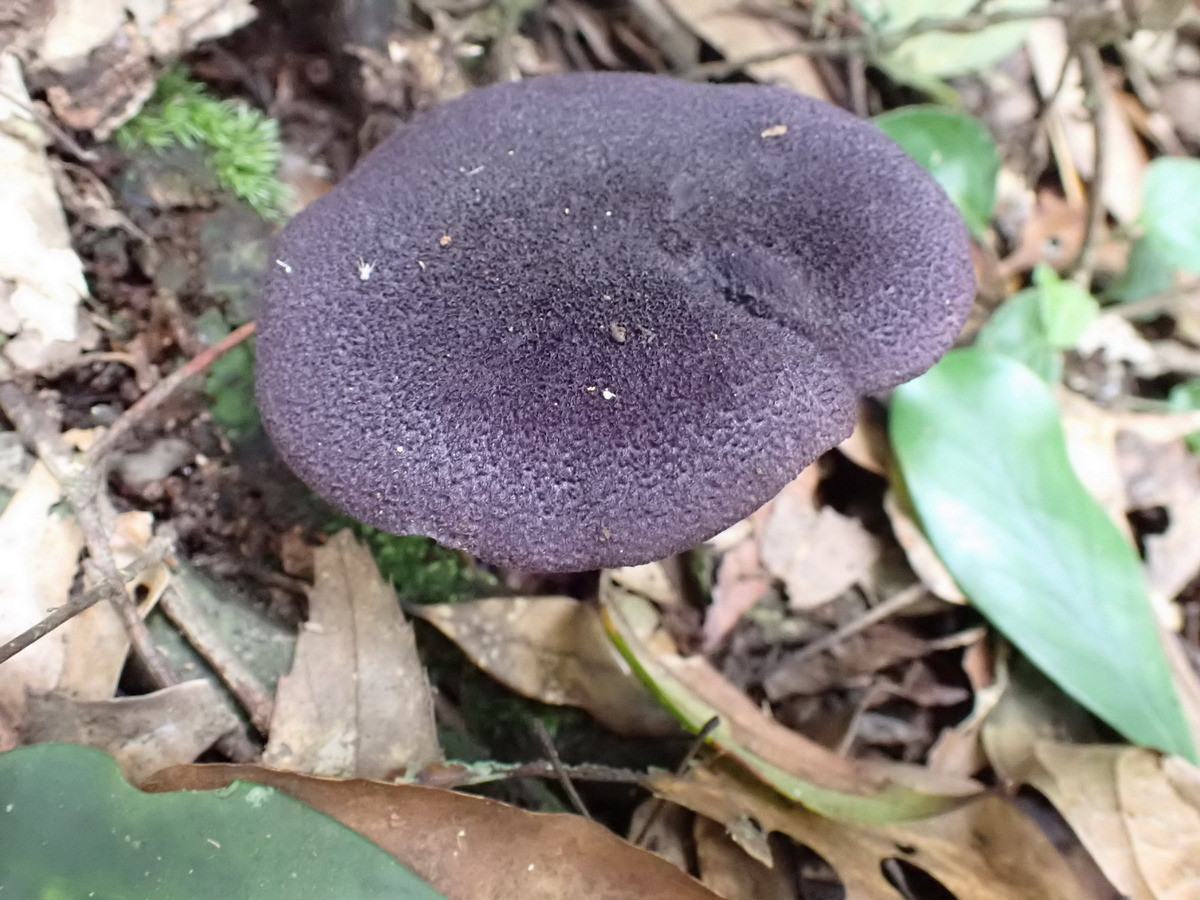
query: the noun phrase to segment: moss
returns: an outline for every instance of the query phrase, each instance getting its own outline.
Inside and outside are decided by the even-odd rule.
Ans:
[[[158,80],[153,95],[140,112],[116,132],[116,141],[126,151],[163,151],[175,145],[203,151],[220,185],[251,206],[266,219],[282,220],[286,189],[276,174],[281,158],[281,146],[276,122],[244,102],[236,99],[219,99],[208,94],[202,85],[190,79],[185,69],[177,67],[169,70]]]

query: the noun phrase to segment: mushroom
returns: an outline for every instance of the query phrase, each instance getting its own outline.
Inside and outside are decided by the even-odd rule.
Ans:
[[[698,84],[640,74],[595,73],[550,76],[478,89],[427,111],[374,150],[340,185],[295,217],[279,240],[259,319],[258,392],[265,424],[285,461],[316,491],[363,522],[394,533],[420,533],[493,562],[529,570],[568,571],[645,563],[700,543],[754,510],[852,430],[858,397],[907,381],[933,364],[957,336],[973,297],[974,283],[964,223],[932,178],[874,126],[830,105],[774,87]]]

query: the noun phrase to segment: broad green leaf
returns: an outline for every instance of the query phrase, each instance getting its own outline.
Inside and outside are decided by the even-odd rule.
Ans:
[[[1200,159],[1163,157],[1153,161],[1149,166],[1145,177],[1141,223],[1145,230],[1145,235],[1159,255],[1172,266],[1194,272],[1200,272],[1200,197]]]
[[[443,896],[387,853],[338,822],[272,788],[240,781],[218,791],[145,794],[125,782],[112,758],[94,748],[44,743],[0,754],[0,893],[16,898],[76,898],[189,900],[202,897],[294,900],[340,898],[411,900],[444,900]]]
[[[1195,747],[1175,691],[1137,556],[1079,480],[1068,461],[1058,410],[1048,386],[1019,362],[979,349],[952,351],[928,373],[894,391],[890,422],[891,436],[901,472],[924,527],[935,549],[973,604],[1059,686],[1128,739],[1195,759]]]
[[[1172,409],[1185,412],[1189,411],[1200,410],[1200,379],[1193,379],[1173,386],[1168,395],[1168,403]],[[1190,449],[1195,453],[1200,453],[1200,432],[1194,432],[1186,436],[1186,441]]]
[[[905,107],[876,117],[874,122],[932,174],[958,208],[972,232],[978,236],[985,232],[994,210],[1000,158],[996,147],[983,124],[967,114],[939,106],[926,105]]]
[[[1062,350],[1073,348],[1099,311],[1099,304],[1086,290],[1071,281],[1061,279],[1048,267],[1040,266],[1034,273],[1035,286],[1019,292],[1004,302],[980,330],[977,343],[981,348],[1010,357],[1022,363],[1045,381],[1055,383],[1060,379],[1062,372]]]
[[[884,55],[880,63],[897,78],[920,85],[930,79],[944,79],[987,69],[1016,52],[1024,41],[1033,19],[1003,23],[966,33],[930,30],[907,39]],[[963,16],[977,5],[977,0],[856,0],[855,4],[881,39],[903,31],[921,20],[945,20]],[[993,0],[987,7],[988,12],[1034,10],[1044,6],[1043,0]]]
[[[1174,282],[1174,267],[1162,257],[1153,240],[1144,235],[1132,244],[1124,272],[1116,280],[1106,291],[1105,299],[1120,302],[1130,302],[1160,293],[1171,288]]]

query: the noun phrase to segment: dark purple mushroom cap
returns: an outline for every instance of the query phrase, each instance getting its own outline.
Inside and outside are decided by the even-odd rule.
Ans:
[[[975,292],[965,226],[937,184],[880,130],[830,105],[774,87],[702,85],[653,76],[609,73],[550,76],[476,90],[423,114],[371,153],[345,181],[294,219],[280,238],[259,321],[258,390],[265,423],[285,460],[320,494],[364,522],[394,533],[420,533],[492,561],[524,569],[562,571],[644,563],[699,543],[751,512],[852,429],[858,396],[897,385],[926,369],[953,343]]]

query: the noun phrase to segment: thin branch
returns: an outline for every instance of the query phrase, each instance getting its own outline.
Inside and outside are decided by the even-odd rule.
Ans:
[[[922,584],[918,583],[905,588],[873,607],[861,616],[853,620],[804,646],[788,657],[789,665],[800,664],[830,650],[854,635],[871,626],[888,618],[926,596],[929,590]]]
[[[1104,70],[1099,50],[1094,44],[1083,42],[1076,49],[1086,93],[1085,103],[1092,121],[1094,141],[1093,169],[1089,193],[1085,230],[1079,251],[1070,268],[1072,278],[1086,289],[1090,288],[1106,214],[1103,194],[1107,176],[1108,154],[1105,125],[1107,118],[1107,87],[1104,82]]]
[[[255,331],[255,322],[249,322],[236,329],[220,341],[198,354],[177,370],[157,384],[128,409],[88,451],[84,459],[85,468],[95,467],[113,449],[150,413],[162,404],[188,378],[204,372],[220,357],[249,338]]]
[[[894,50],[906,41],[918,36],[931,33],[965,34],[977,32],[996,25],[1052,18],[1082,24],[1097,21],[1114,21],[1114,15],[1110,10],[1082,7],[1070,2],[1053,2],[1039,9],[1004,9],[987,12],[980,11],[978,6],[962,16],[952,17],[924,17],[899,30],[878,34],[842,35],[809,40],[798,40],[785,47],[733,59],[695,65],[678,74],[689,79],[724,78],[750,65],[773,62],[795,55],[820,56],[838,56],[861,55],[873,60]]]
[[[565,768],[554,744],[553,740],[541,719],[534,717],[533,724],[536,735],[542,744],[551,765],[563,789],[575,810],[585,819],[592,820],[591,816]]]
[[[0,647],[0,665],[6,661],[95,604],[103,600],[115,601],[111,594],[118,589],[114,582],[105,579],[89,589],[78,594],[66,603],[56,608],[39,622],[10,640]],[[166,541],[156,541],[129,566],[121,570],[121,578],[126,581],[136,577],[162,559],[170,548]]]

